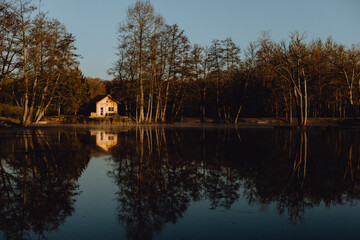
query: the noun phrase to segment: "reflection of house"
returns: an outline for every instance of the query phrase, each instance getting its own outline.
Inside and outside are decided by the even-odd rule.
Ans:
[[[90,108],[90,117],[102,117],[116,115],[118,114],[118,105],[119,103],[109,95],[99,95],[92,99],[89,106]]]
[[[96,136],[96,145],[106,151],[109,151],[109,149],[117,145],[118,141],[118,135],[115,133],[103,130],[91,130],[90,133],[91,136]]]

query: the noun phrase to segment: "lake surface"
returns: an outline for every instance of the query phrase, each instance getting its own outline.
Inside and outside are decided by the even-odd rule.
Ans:
[[[210,125],[205,127],[184,126],[162,127],[77,127],[14,129],[0,129],[0,239],[360,239],[360,131],[330,129],[305,131],[281,129],[251,129]]]

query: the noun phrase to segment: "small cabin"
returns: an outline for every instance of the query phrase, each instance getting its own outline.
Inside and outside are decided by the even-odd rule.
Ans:
[[[109,95],[99,95],[90,101],[90,117],[103,117],[117,115],[118,113],[118,106],[119,102],[118,102],[113,98]]]

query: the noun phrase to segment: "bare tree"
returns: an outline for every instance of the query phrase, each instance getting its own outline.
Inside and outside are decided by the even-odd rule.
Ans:
[[[345,86],[345,90],[348,102],[349,102],[353,117],[355,120],[357,116],[358,98],[355,90],[360,90],[360,88],[356,89],[356,86],[360,87],[360,49],[355,46],[349,49],[346,49],[345,46],[341,45],[334,44],[331,52],[329,55],[329,61],[334,65],[336,73],[341,80],[343,86]]]
[[[76,67],[77,63],[75,59],[78,56],[72,52],[76,49],[73,44],[75,40],[73,35],[69,34],[61,23],[55,19],[49,20],[44,13],[40,12],[34,16],[36,7],[28,0],[21,0],[14,2],[8,2],[6,10],[13,21],[17,24],[18,32],[14,32],[11,27],[1,24],[1,27],[8,29],[6,42],[8,47],[4,62],[7,62],[2,67],[7,70],[1,72],[9,75],[10,71],[15,71],[14,84],[16,92],[14,90],[14,98],[17,104],[22,107],[23,111],[21,119],[21,124],[25,126],[30,124],[39,122],[42,117],[54,98],[60,77],[67,74],[71,68]],[[14,49],[13,46],[19,47]],[[16,59],[16,63],[12,62]]]
[[[209,49],[209,61],[211,69],[215,74],[216,72],[216,105],[217,109],[218,119],[220,122],[222,119],[221,109],[220,102],[220,94],[223,81],[222,73],[223,63],[224,65],[223,59],[221,46],[221,42],[218,40],[213,40],[211,45]]]
[[[145,99],[144,82],[144,72],[146,63],[145,60],[148,54],[148,44],[152,36],[158,32],[163,24],[163,20],[161,16],[155,13],[154,9],[150,2],[151,1],[137,1],[134,5],[129,7],[127,13],[127,17],[125,23],[121,24],[119,30],[119,35],[120,45],[126,43],[131,44],[135,47],[131,48],[136,59],[137,68],[136,70],[138,78],[138,85],[137,102],[138,106],[137,117],[138,115],[137,122],[140,123],[145,123],[145,117],[144,110],[145,108],[144,103]]]
[[[165,33],[167,37],[168,51],[167,58],[168,56],[167,65],[167,69],[165,82],[164,97],[160,120],[161,119],[162,123],[166,121],[166,115],[168,104],[169,97],[172,85],[178,76],[181,80],[186,74],[186,68],[188,67],[187,63],[187,59],[188,53],[190,49],[189,39],[184,35],[184,30],[180,30],[177,25],[167,25],[166,28]],[[177,95],[180,93],[178,88],[175,94]]]
[[[5,80],[9,80],[16,76],[16,71],[19,66],[18,62],[16,61],[16,57],[19,51],[19,48],[17,40],[19,37],[19,23],[18,19],[9,2],[2,0],[0,3],[0,90],[5,82]]]
[[[296,31],[290,34],[289,44],[283,41],[278,44],[273,43],[267,39],[264,39],[261,43],[262,52],[266,54],[265,60],[266,64],[274,71],[278,74],[278,77],[288,83],[293,90],[293,94],[295,99],[297,109],[298,125],[300,127],[305,127],[307,123],[308,113],[308,89],[307,91],[308,76],[306,70],[307,59],[310,53],[306,43],[304,42],[305,36]]]

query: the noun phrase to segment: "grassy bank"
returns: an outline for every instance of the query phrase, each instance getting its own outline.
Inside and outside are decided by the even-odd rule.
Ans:
[[[91,118],[83,116],[71,116],[61,115],[63,116],[58,116],[44,117],[43,121],[40,122],[40,124],[133,124],[134,122],[133,120],[127,117],[123,116],[117,116],[98,118]]]
[[[291,123],[285,118],[240,118],[237,124],[240,125],[257,125],[261,126],[262,125],[267,126],[265,125],[274,126],[296,126],[297,124],[297,120],[298,119],[294,118]],[[340,120],[337,118],[310,118],[309,117],[307,126],[328,126],[326,125],[333,126],[339,125],[343,122],[347,122],[350,120]],[[183,117],[182,122],[187,123],[201,123],[201,119],[199,118],[184,118]],[[210,119],[208,118],[204,120],[204,123],[217,123],[216,119]]]

